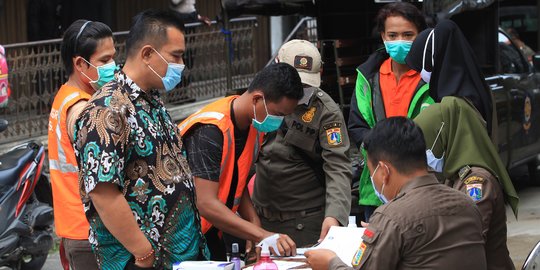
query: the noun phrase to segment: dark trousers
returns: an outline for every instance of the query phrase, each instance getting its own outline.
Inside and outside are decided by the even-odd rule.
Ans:
[[[74,270],[94,270],[98,269],[97,261],[95,255],[93,254],[91,246],[88,240],[77,240],[62,238],[64,250],[67,258],[69,262],[70,268]]]

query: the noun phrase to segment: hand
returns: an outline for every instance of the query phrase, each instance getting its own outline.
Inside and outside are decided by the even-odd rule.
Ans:
[[[304,254],[307,259],[307,262],[313,270],[314,270],[325,269],[323,270],[329,269],[329,264],[332,259],[337,256],[333,251],[326,249],[317,249],[313,250],[310,250],[305,252]]]
[[[153,266],[155,259],[155,253],[148,258],[148,259],[141,261],[135,261],[135,263],[134,263],[137,267],[144,268],[151,268]]]
[[[323,222],[322,225],[321,231],[318,242],[322,241],[326,236],[331,226],[340,226],[339,222],[333,217],[326,217]]]
[[[369,223],[361,221],[361,227],[366,228],[369,226]]]
[[[211,22],[210,18],[209,18],[205,16],[198,15],[198,20],[206,24],[207,26],[211,26],[212,22]]]
[[[276,241],[276,245],[280,256],[295,256],[296,254],[296,245],[294,241],[287,235],[283,234],[279,234],[279,236]],[[274,247],[269,247],[271,254],[276,255],[278,255],[277,254],[273,248]],[[266,235],[265,238],[273,235],[277,233],[269,232],[269,235]]]

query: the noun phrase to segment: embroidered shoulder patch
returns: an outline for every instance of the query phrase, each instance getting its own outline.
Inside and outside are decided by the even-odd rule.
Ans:
[[[482,199],[482,184],[468,184],[467,186],[466,184],[467,192],[467,193],[472,200],[476,202]]]
[[[359,265],[363,256],[365,252],[366,247],[365,243],[362,242],[360,245],[359,249],[358,249],[353,257],[352,262],[351,261],[352,266],[356,266],[355,267]]]
[[[337,127],[335,128],[331,128],[326,130],[327,140],[329,145],[332,146],[338,146],[342,144],[343,143],[342,140],[341,128]]]

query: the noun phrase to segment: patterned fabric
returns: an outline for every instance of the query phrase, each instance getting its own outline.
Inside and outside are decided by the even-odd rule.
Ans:
[[[187,260],[196,260],[202,250],[204,256],[209,259],[209,253],[203,236],[200,230],[200,217],[195,205],[195,196],[192,176],[186,160],[181,154],[182,145],[178,129],[171,119],[156,91],[145,92],[121,71],[112,82],[106,85],[93,96],[79,118],[75,133],[76,140],[74,146],[79,167],[79,186],[86,214],[90,224],[90,241],[101,269],[123,269],[132,256],[114,236],[105,227],[95,209],[88,194],[100,183],[115,183],[123,193],[139,226],[154,247],[156,256],[155,268],[160,269],[172,269],[172,263]]]

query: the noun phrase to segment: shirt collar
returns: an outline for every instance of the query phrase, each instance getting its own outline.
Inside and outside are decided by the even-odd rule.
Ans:
[[[309,88],[304,88],[304,94],[302,98],[298,101],[298,105],[309,105],[311,98],[312,97],[314,93],[316,88],[314,87],[307,87]]]
[[[156,90],[150,90],[148,93],[143,90],[126,74],[122,71],[119,71],[116,76],[120,84],[125,88],[128,93],[131,100],[134,101],[138,99],[141,95],[143,96],[147,95],[153,99],[154,99],[159,96],[159,92]]]
[[[410,180],[405,184],[402,186],[397,197],[400,197],[404,195],[409,191],[419,187],[436,184],[440,184],[437,179],[433,174],[427,174],[427,175],[416,177]]]
[[[387,58],[381,65],[380,70],[380,74],[384,75],[388,75],[393,74],[392,68],[391,64],[392,62],[391,58]],[[419,73],[413,69],[411,69],[404,74],[404,75],[409,77],[418,75]]]

